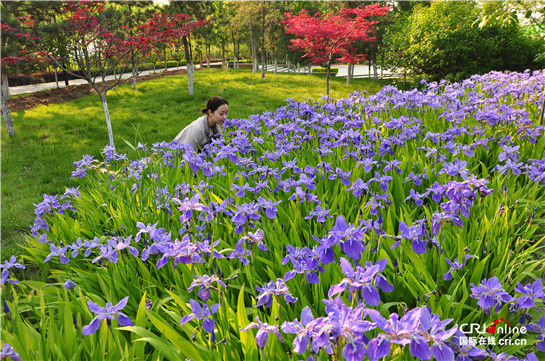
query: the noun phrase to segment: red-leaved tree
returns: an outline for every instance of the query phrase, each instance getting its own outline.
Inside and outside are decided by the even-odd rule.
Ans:
[[[284,22],[286,33],[293,34],[297,38],[291,40],[293,49],[299,49],[303,51],[311,63],[327,66],[327,93],[329,97],[329,90],[330,68],[333,60],[337,58],[353,63],[363,60],[367,55],[358,53],[354,45],[358,42],[365,41],[376,41],[370,35],[378,21],[367,20],[371,16],[381,16],[392,8],[381,5],[366,5],[363,9],[357,8],[343,8],[336,15],[316,13],[313,17],[303,8],[298,14],[287,13]]]
[[[154,13],[150,19],[144,24],[139,27],[143,34],[153,36],[156,40],[154,45],[164,44],[177,48],[183,47],[185,52],[187,75],[188,73],[188,94],[194,94],[193,85],[194,76],[191,49],[190,44],[191,44],[190,37],[194,29],[210,22],[210,20],[200,20],[198,21],[192,20],[190,16],[185,14],[177,14],[171,15],[163,13]],[[153,51],[159,51],[159,47],[154,47]]]
[[[54,23],[53,18],[50,24],[43,24],[48,21],[41,21],[39,26],[33,22],[33,15],[25,16],[18,29],[12,29],[16,36],[25,39],[28,46],[43,54],[59,67],[76,77],[86,80],[97,93],[101,101],[105,115],[109,145],[115,148],[112,128],[107,100],[107,92],[129,78],[122,79],[122,76],[132,64],[135,57],[152,51],[154,44],[170,41],[163,27],[150,20],[134,34],[130,33],[128,26],[116,27],[111,24],[106,13],[106,1],[98,1],[83,0],[79,1],[65,1],[63,7],[64,17],[62,23]],[[70,49],[69,60],[76,65],[78,72],[74,72],[66,65],[70,62],[60,62],[54,40],[47,38],[41,30],[43,25],[56,25],[68,44],[65,48]],[[170,22],[173,27],[169,32],[173,32],[178,35],[185,32],[185,27],[179,22]],[[113,76],[112,81],[106,81],[107,76]],[[180,18],[185,18],[185,15],[176,15]]]

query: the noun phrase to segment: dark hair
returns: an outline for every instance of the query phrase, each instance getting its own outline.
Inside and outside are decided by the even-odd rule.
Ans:
[[[228,101],[223,98],[219,96],[214,96],[209,99],[206,107],[202,109],[202,113],[207,114],[209,109],[213,112],[214,112],[222,105],[228,105]]]

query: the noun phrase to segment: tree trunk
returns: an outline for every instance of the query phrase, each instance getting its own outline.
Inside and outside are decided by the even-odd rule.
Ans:
[[[378,73],[376,61],[376,51],[377,50],[373,51],[372,62],[374,74],[374,79],[377,80],[378,78]]]
[[[352,77],[352,72],[353,64],[351,63],[348,64],[347,75],[347,85],[351,85]]]
[[[193,84],[194,78],[194,72],[192,60],[192,57],[190,53],[190,45],[187,37],[185,35],[182,39],[186,61],[186,66],[188,78],[188,94],[190,95],[194,94]]]
[[[59,88],[58,77],[57,67],[55,65],[54,67],[54,74],[55,78],[56,88]]]
[[[200,46],[199,48],[199,69],[203,70],[203,54]]]
[[[106,93],[99,92],[99,96],[102,104],[105,115],[106,122],[108,135],[109,143],[110,146],[115,148],[114,140],[113,138],[113,134],[110,116],[108,107],[107,102]]]
[[[263,3],[262,8],[262,36],[261,57],[262,65],[261,78],[264,79],[267,65],[266,61],[265,42],[265,33],[266,27],[265,20],[266,10],[265,3]]]
[[[311,67],[312,65],[310,61],[308,63],[308,75],[310,76],[312,74],[311,71]]]
[[[69,83],[68,74],[66,70],[66,66],[64,62],[62,64],[61,62],[62,67],[62,71],[64,78],[66,87],[67,86],[69,86]]]
[[[277,52],[278,53],[277,49],[275,49],[274,58],[274,75],[277,75],[278,63],[278,56]]]
[[[222,41],[222,68],[225,69],[226,69],[226,61],[225,57],[226,59],[225,52],[225,45]]]
[[[327,81],[326,85],[327,93],[326,92],[327,98],[328,103],[329,101],[329,88],[330,76],[331,60],[331,56],[327,64]]]
[[[251,43],[252,59],[253,63],[252,70],[253,73],[256,73],[258,68],[257,65],[257,58],[256,43],[254,35],[252,30],[251,21],[250,24],[250,37]]]
[[[235,38],[234,31],[232,33],[233,54],[233,67],[234,69],[238,67],[237,64],[237,51]]]
[[[297,71],[300,75],[300,64],[301,63],[297,62]]]
[[[165,49],[164,56],[164,60],[165,72],[168,71],[167,55],[167,53]]]
[[[10,92],[9,89],[9,85],[7,75],[5,68],[2,68],[1,74],[1,78],[0,82],[1,82],[2,93],[6,100],[11,98]]]
[[[207,69],[210,69],[210,44],[208,44],[207,47]]]
[[[8,83],[3,80],[4,76],[5,76],[7,80],[7,76],[4,71],[3,73],[2,71],[2,84],[0,94],[1,92],[0,97],[2,113],[4,117],[4,120],[9,137],[13,137],[15,136],[15,132],[11,115],[11,113],[8,106],[6,101],[7,99],[7,95],[5,91],[5,86],[3,85]]]

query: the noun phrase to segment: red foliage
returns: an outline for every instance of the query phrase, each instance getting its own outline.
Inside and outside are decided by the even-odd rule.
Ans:
[[[371,16],[381,16],[392,8],[378,5],[368,5],[362,9],[358,8],[350,9],[344,8],[339,11],[337,15],[316,13],[313,17],[306,12],[303,8],[298,15],[287,13],[284,22],[287,34],[294,34],[297,38],[291,40],[293,49],[301,49],[313,64],[329,63],[335,55],[341,60],[353,63],[365,59],[366,54],[358,54],[353,45],[358,41],[376,41],[374,37],[369,36],[378,22],[366,19]]]

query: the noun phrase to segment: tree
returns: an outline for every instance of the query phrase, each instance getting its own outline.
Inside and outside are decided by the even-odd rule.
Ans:
[[[310,15],[303,8],[298,15],[287,13],[284,22],[287,34],[294,34],[297,38],[291,40],[293,49],[300,49],[306,52],[304,56],[309,58],[313,64],[321,64],[327,67],[327,96],[329,96],[329,84],[331,63],[336,56],[348,61],[359,61],[364,59],[366,55],[356,53],[353,44],[358,41],[374,41],[375,39],[369,36],[378,21],[367,21],[367,17],[384,15],[391,8],[378,5],[368,5],[361,9],[357,8],[353,9],[346,8],[340,9],[337,15],[316,13],[314,17]]]
[[[514,23],[508,26],[490,23],[481,29],[474,24],[481,16],[483,8],[472,2],[459,2],[437,1],[426,7],[416,7],[410,15],[399,18],[388,30],[385,39],[388,49],[388,61],[392,66],[404,69],[415,76],[436,80],[445,79],[455,81],[465,79],[475,74],[483,74],[493,70],[523,71],[527,69],[540,68],[544,65],[534,62],[537,54],[543,51],[543,42],[526,35],[518,24]]]
[[[139,32],[133,36],[128,35],[128,27],[124,26],[120,27],[113,26],[110,20],[113,15],[105,13],[105,2],[84,0],[77,2],[65,2],[62,8],[64,19],[56,25],[60,34],[64,36],[68,44],[71,60],[77,64],[78,73],[72,72],[59,58],[58,50],[41,32],[42,27],[37,26],[33,19],[32,14],[25,16],[16,34],[25,40],[32,48],[41,52],[58,66],[76,77],[85,79],[98,94],[104,109],[109,142],[109,146],[115,147],[107,99],[107,92],[121,83],[123,73],[132,64],[132,60],[142,52],[149,52],[152,44],[160,43],[170,39],[165,33],[165,29],[158,26],[150,20],[142,26]],[[176,21],[169,30],[179,36],[184,33],[181,28],[186,29]],[[114,80],[106,83],[106,76],[113,74]],[[184,14],[177,17],[184,18]]]

